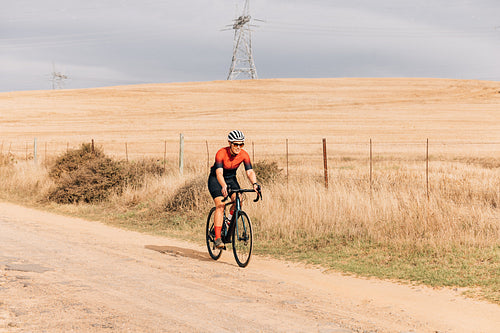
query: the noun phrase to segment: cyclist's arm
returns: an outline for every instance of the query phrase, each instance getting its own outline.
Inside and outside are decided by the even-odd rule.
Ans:
[[[256,191],[260,190],[257,181],[256,175],[252,167],[250,160],[250,158],[247,152],[245,152],[245,155],[244,160],[243,160],[246,172],[248,178],[252,184],[255,191]]]
[[[258,187],[256,175],[253,169],[249,169],[245,171],[249,180],[253,185],[254,190],[258,191]]]
[[[224,197],[227,197],[228,193],[227,192],[227,185],[224,179],[223,174],[223,168],[217,168],[215,172],[216,172],[216,177],[218,181],[222,188],[222,193]]]

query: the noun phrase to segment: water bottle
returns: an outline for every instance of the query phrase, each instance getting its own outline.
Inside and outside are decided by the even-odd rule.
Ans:
[[[227,232],[229,228],[229,223],[230,223],[229,219],[225,216],[224,215],[224,219],[221,233],[222,233],[223,236],[226,236]]]

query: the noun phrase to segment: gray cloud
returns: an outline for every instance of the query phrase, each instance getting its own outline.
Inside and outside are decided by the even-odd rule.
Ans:
[[[52,65],[69,76],[65,87],[70,88],[156,82],[200,81],[225,79],[231,60],[233,31],[219,31],[237,15],[236,3],[241,11],[243,0],[187,0],[183,1],[139,0],[65,0],[19,0],[3,2],[0,18],[0,91],[50,89]],[[372,1],[366,0],[328,1],[252,0],[251,5],[252,17],[266,20],[253,30],[254,55],[258,73],[260,78],[289,77],[435,77],[500,80],[500,37],[500,2],[483,0],[476,1],[426,0],[415,2],[390,0]]]

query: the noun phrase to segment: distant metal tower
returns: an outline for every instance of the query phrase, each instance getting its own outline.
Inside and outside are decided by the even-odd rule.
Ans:
[[[257,73],[252,54],[250,22],[251,18],[249,11],[249,0],[245,0],[244,9],[242,15],[235,19],[232,28],[234,32],[233,53],[231,65],[227,80],[234,80],[240,77],[244,78],[257,79]]]
[[[53,69],[51,81],[52,81],[52,89],[62,89],[63,87],[63,80],[68,79],[68,76],[66,75],[61,74],[61,72],[56,72],[55,68],[55,64],[53,62]]]

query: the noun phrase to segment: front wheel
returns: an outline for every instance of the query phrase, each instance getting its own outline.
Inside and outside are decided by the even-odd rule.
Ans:
[[[234,223],[236,223],[233,230],[232,244],[234,256],[237,262],[240,267],[246,267],[250,260],[252,250],[253,240],[252,232],[252,228],[250,220],[245,212],[241,211],[237,213]]]
[[[222,253],[222,249],[217,249],[215,246],[215,234],[214,225],[215,207],[213,207],[210,211],[207,219],[206,228],[206,242],[209,254],[212,259],[217,260],[219,259]]]

